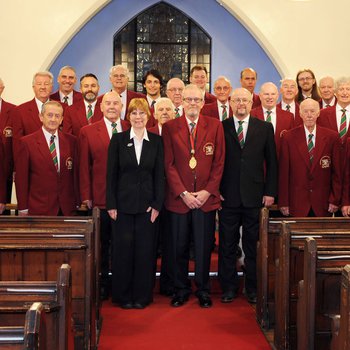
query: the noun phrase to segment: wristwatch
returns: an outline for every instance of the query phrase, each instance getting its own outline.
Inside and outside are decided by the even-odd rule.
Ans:
[[[185,191],[181,193],[180,196],[182,199],[188,194],[188,191]]]

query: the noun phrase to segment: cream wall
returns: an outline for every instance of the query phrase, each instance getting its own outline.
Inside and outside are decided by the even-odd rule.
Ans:
[[[216,2],[221,4],[243,23],[268,53],[283,76],[294,76],[298,68],[311,67],[318,76],[330,74],[334,76],[349,75],[348,63],[350,55],[348,17],[350,2],[343,0],[335,0],[334,3],[324,0],[297,1],[287,0],[224,0]],[[65,44],[81,27],[90,18],[111,0],[12,0],[0,0],[0,21],[1,25],[0,38],[1,45],[0,66],[0,75],[7,86],[2,97],[17,104],[32,98],[31,81],[33,72],[46,69],[57,55]],[[336,34],[338,40],[333,40]]]

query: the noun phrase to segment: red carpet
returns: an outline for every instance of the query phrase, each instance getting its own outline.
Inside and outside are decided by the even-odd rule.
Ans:
[[[155,350],[159,349],[176,350],[211,350],[215,349],[226,350],[266,350],[271,349],[255,320],[255,311],[242,295],[230,304],[221,304],[220,299],[220,293],[216,280],[213,280],[213,307],[209,309],[201,309],[198,305],[196,297],[192,295],[188,303],[181,308],[174,308],[169,305],[170,299],[155,293],[154,303],[142,310],[124,310],[112,305],[110,301],[104,302],[102,310],[103,324],[100,339],[99,350]]]

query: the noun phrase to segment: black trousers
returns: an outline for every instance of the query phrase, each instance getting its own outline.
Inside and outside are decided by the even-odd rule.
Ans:
[[[111,267],[111,246],[112,224],[107,209],[100,209],[100,240],[101,248],[100,252],[101,256],[101,285],[108,287],[110,278],[109,279],[109,274]]]
[[[156,248],[156,242],[155,225],[150,222],[150,213],[130,214],[126,214],[118,211],[117,219],[113,225],[113,236],[112,241],[113,246],[112,269],[112,301],[118,303],[126,303],[130,302],[139,303],[146,305],[153,301],[154,270],[156,255],[155,246]]]
[[[188,296],[191,292],[191,284],[188,278],[189,250],[191,232],[193,233],[195,257],[195,283],[197,288],[196,295],[210,292],[209,276],[211,255],[214,233],[213,229],[215,221],[215,211],[205,212],[199,209],[194,209],[185,214],[180,214],[169,211],[169,230],[171,249],[171,254],[170,261],[174,262],[174,285],[177,295],[182,296]]]
[[[260,208],[246,208],[241,206],[237,208],[231,208],[223,207],[219,212],[219,264],[218,271],[220,284],[223,292],[232,291],[238,289],[239,283],[236,266],[236,255],[237,249],[240,239],[240,226],[242,226],[242,245],[245,256],[245,288],[248,293],[252,292],[256,292],[256,285],[257,281],[256,274],[256,260],[257,244],[259,232],[259,214]]]

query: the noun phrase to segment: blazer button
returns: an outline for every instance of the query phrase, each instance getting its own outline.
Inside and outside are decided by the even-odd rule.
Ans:
[[[310,189],[310,193],[311,192],[314,190]]]

